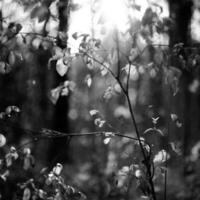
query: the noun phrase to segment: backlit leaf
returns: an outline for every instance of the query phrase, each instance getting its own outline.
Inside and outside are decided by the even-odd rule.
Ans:
[[[108,73],[109,65],[108,63],[104,63],[101,67],[100,71],[101,69],[101,75],[104,76]]]
[[[9,73],[10,72],[12,68],[11,67],[8,63],[1,61],[0,62],[0,73],[5,74]]]
[[[63,87],[59,86],[58,87],[51,90],[50,95],[50,99],[53,104],[57,104],[56,103],[60,95],[62,88]]]
[[[153,161],[155,164],[159,164],[163,163],[167,160],[168,160],[170,156],[169,155],[165,150],[162,150],[158,152],[154,157]]]
[[[1,180],[2,178],[5,182],[6,181],[8,176],[9,176],[10,172],[11,171],[7,170],[2,174],[0,174]]]
[[[97,118],[94,120],[94,124],[98,126],[100,128],[102,128],[104,126],[105,122],[106,121],[101,119],[101,118]]]
[[[173,151],[178,155],[182,155],[181,145],[180,142],[171,142],[169,143]]]
[[[55,167],[53,169],[53,173],[57,175],[61,175],[60,174],[63,168],[62,164],[58,163],[57,163]]]
[[[115,134],[112,132],[106,132],[104,133],[105,137],[113,137]]]
[[[16,106],[8,106],[7,108],[6,106],[5,113],[9,116],[13,113],[19,113],[20,111],[20,109]]]
[[[182,123],[178,120],[176,121],[176,125],[179,129],[180,128],[182,127]]]
[[[177,120],[178,118],[179,117],[175,114],[173,113],[170,115],[173,122]]]
[[[107,100],[111,99],[113,95],[113,88],[110,86],[109,86],[104,93],[103,98],[105,98]]]
[[[90,74],[88,74],[87,76],[86,74],[85,81],[86,83],[89,88],[90,88],[92,83],[92,79]]]
[[[91,116],[93,116],[99,113],[99,111],[97,110],[90,110],[89,112]]]
[[[104,139],[104,144],[109,144],[111,140],[111,139],[112,138],[108,137]]]
[[[23,193],[23,197],[22,200],[29,200],[31,197],[31,192],[29,188],[25,188]]]
[[[6,137],[2,134],[0,134],[0,147],[3,147],[6,143]]]
[[[8,61],[9,65],[11,65],[11,66],[15,64],[16,57],[13,51],[12,50],[9,54]]]
[[[69,67],[67,66],[69,65],[65,65],[62,58],[58,59],[60,60],[57,60],[56,66],[56,70],[60,76],[64,76],[67,72]]]

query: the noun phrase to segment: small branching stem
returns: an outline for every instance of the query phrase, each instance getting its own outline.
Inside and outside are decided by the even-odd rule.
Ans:
[[[140,135],[133,111],[129,94],[129,86],[130,70],[131,65],[130,67],[129,65],[129,72],[127,78],[127,82],[126,89],[123,85],[120,79],[120,77],[116,76],[113,71],[109,68],[103,63],[101,62],[97,59],[93,57],[88,54],[86,55],[88,56],[94,60],[96,62],[101,65],[110,72],[111,76],[117,81],[121,88],[123,93],[124,94],[126,98],[128,103],[128,107],[131,115],[132,122],[136,132],[136,138],[139,143],[140,148],[144,159],[144,164],[146,168],[147,172],[147,179],[149,183],[151,191],[152,199],[155,200],[156,200],[156,196],[154,187],[153,178],[149,156],[152,156],[146,154],[145,151],[142,140],[141,141]],[[151,149],[151,147],[149,144],[149,148]]]
[[[125,94],[127,99],[130,112],[133,124],[134,125],[137,137],[140,147],[141,151],[143,155],[144,161],[144,165],[146,166],[147,174],[147,178],[149,182],[151,190],[151,192],[153,200],[156,200],[156,196],[154,187],[152,171],[151,170],[151,165],[149,161],[148,155],[146,155],[143,144],[142,143],[139,132],[135,118],[131,104],[131,103],[128,91],[127,90],[126,94]],[[151,147],[150,148],[151,150]]]
[[[117,79],[120,79],[120,71],[121,65],[120,58],[120,54],[119,39],[118,31],[116,28],[116,42],[117,56]]]

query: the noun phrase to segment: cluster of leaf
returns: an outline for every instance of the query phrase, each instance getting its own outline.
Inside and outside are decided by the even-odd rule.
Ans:
[[[20,53],[16,47],[15,42],[16,44],[16,37],[22,28],[22,25],[18,23],[12,22],[8,24],[7,24],[4,26],[0,25],[2,26],[0,30],[0,49],[1,53],[0,54],[0,73],[2,74],[6,74],[10,72],[15,64],[20,62],[22,58]]]
[[[12,194],[16,199],[31,200],[43,199],[46,200],[60,200],[64,199],[83,200],[87,198],[84,194],[73,187],[65,184],[65,182],[61,175],[61,172],[63,168],[62,164],[57,163],[55,167],[48,173],[47,168],[42,169],[40,173],[41,178],[37,180],[32,178],[24,182],[17,182],[17,190]],[[32,171],[35,164],[35,160],[31,152],[30,148],[23,147],[27,145],[23,145],[17,148],[12,146],[7,150],[5,150],[5,154],[1,156],[0,161],[0,179],[2,185],[2,181],[5,183],[16,171],[18,169],[26,171]],[[6,139],[4,135],[0,133],[0,147],[5,149],[8,147],[6,143]],[[4,198],[2,191],[0,189],[0,197]],[[43,183],[40,182],[42,178]],[[16,167],[19,166],[19,169]]]
[[[0,164],[1,176],[1,180],[2,178],[5,182],[7,178],[12,172],[11,171],[11,167],[16,163],[14,162],[20,160],[22,162],[22,166],[21,167],[25,170],[27,170],[31,168],[35,165],[35,161],[33,156],[31,154],[31,150],[28,148],[24,148],[23,151],[20,151],[15,148],[16,147],[11,146],[9,150],[5,155],[3,159],[0,160],[1,166]],[[2,140],[1,141],[2,143]]]
[[[87,34],[81,34],[75,33],[71,36],[76,40],[80,41],[78,53],[73,55],[67,45],[67,34],[63,32],[58,33],[58,36],[54,38],[40,36],[30,33],[22,34],[23,41],[27,44],[29,41],[36,50],[42,47],[44,49],[50,49],[52,56],[49,60],[49,67],[54,68],[61,77],[65,77],[71,68],[74,59],[81,59],[87,68],[86,74],[82,81],[91,89],[95,73],[100,72],[101,78],[110,73],[116,80],[107,86],[103,93],[103,98],[109,101],[115,94],[119,94],[127,87],[127,91],[134,91],[127,86],[129,81],[134,84],[145,72],[149,73],[151,77],[156,77],[160,71],[164,72],[164,79],[172,88],[174,96],[178,91],[178,85],[181,74],[181,70],[186,69],[189,63],[194,69],[200,61],[198,54],[193,54],[186,60],[184,56],[184,46],[182,43],[174,45],[171,49],[164,45],[155,43],[156,37],[160,34],[167,33],[171,24],[170,19],[158,17],[163,8],[156,4],[151,8],[147,9],[139,25],[139,29],[134,33],[130,28],[129,32],[132,38],[132,46],[129,50],[124,63],[120,63],[119,69],[115,70],[116,64],[123,54],[119,49],[105,55],[98,52],[103,48],[100,40],[92,38]],[[148,180],[161,181],[167,170],[165,166],[166,161],[170,158],[168,150],[164,149],[154,150],[154,144],[148,144],[145,137],[155,134],[165,138],[166,134],[161,129],[157,127],[157,122],[159,118],[152,118],[153,127],[149,128],[144,131],[144,138],[136,138],[133,145],[134,158],[131,157],[131,164],[124,166],[117,171],[117,181],[115,178],[115,186],[117,189],[125,185],[126,190],[130,188],[125,180],[133,177],[136,181],[136,185],[142,193],[142,197],[146,199],[151,198],[151,194],[152,190]],[[58,164],[48,174],[44,174],[44,186],[37,186],[37,180],[30,179],[26,182],[19,185],[19,197],[24,200],[35,199],[54,199],[58,200],[65,199],[85,199],[84,195],[76,190],[72,187],[65,184],[63,179],[60,175],[62,169],[62,165]],[[27,170],[35,163],[30,149],[26,148],[20,153],[15,147],[10,147],[0,163],[1,177],[4,181],[10,172],[9,169],[16,160],[22,160],[24,170]],[[14,53],[7,50],[10,43],[19,32],[21,28],[20,24],[11,23],[2,33],[1,42],[1,47],[2,51],[0,58],[2,63],[0,67],[1,73],[9,73],[8,66],[14,64],[16,57]],[[104,132],[104,137],[103,144],[112,146],[112,138],[117,135],[113,129],[100,114],[98,110],[89,110],[95,125],[102,130],[105,126],[110,129]],[[50,91],[50,99],[54,105],[60,96],[66,96],[75,89],[75,82],[66,80]],[[31,18],[38,18],[38,21],[44,21],[48,20],[49,14],[54,17],[50,11],[48,6],[40,2],[32,9]],[[115,110],[114,115],[116,118],[121,117],[127,120],[131,119],[127,105],[119,105]],[[3,119],[10,116],[12,112],[19,112],[18,107],[10,106],[4,112],[0,113],[0,118]],[[180,143],[170,142],[170,150],[181,156]],[[176,114],[172,113],[171,119],[179,129],[182,125],[181,121]],[[154,51],[153,58],[144,63],[145,56],[152,47]],[[6,137],[2,134],[0,136],[0,148],[6,144]],[[196,81],[191,90],[193,91],[199,86]],[[140,9],[137,4],[132,4],[133,9]],[[145,159],[141,153],[141,145],[144,151]],[[44,133],[48,133],[48,129],[44,129]],[[175,59],[172,66],[171,59]],[[153,177],[148,177],[150,173]],[[132,93],[129,93],[130,99]],[[174,64],[178,64],[175,68]],[[118,74],[114,73],[118,70]],[[134,99],[131,103],[134,104]]]
[[[60,200],[65,199],[82,200],[86,199],[85,195],[81,192],[71,186],[65,184],[64,180],[61,175],[62,168],[63,168],[61,164],[57,163],[55,167],[48,173],[46,173],[46,169],[41,170],[41,174],[44,182],[42,187],[40,187],[37,180],[31,179],[23,183],[19,183],[18,186],[19,190],[18,188],[17,198],[19,198],[25,200],[35,200],[39,199],[50,200]]]

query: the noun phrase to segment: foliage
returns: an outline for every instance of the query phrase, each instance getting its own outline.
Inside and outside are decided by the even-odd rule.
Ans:
[[[23,129],[29,135],[29,140],[18,147],[14,144],[10,145],[5,133],[0,133],[0,147],[1,152],[0,169],[1,185],[6,184],[10,176],[12,181],[20,169],[27,173],[22,179],[18,177],[17,186],[13,198],[26,200],[33,199],[50,199],[55,200],[70,199],[85,200],[90,187],[94,187],[90,196],[97,199],[93,193],[99,193],[103,198],[136,199],[146,199],[153,200],[167,198],[169,184],[170,170],[169,165],[173,156],[183,163],[181,143],[175,140],[170,140],[169,124],[174,124],[177,131],[182,128],[182,122],[178,115],[174,113],[171,107],[162,114],[160,110],[156,115],[154,106],[149,103],[158,101],[147,101],[148,97],[143,94],[152,88],[143,88],[154,81],[161,86],[168,88],[169,93],[167,94],[170,99],[178,94],[181,75],[187,71],[195,70],[199,63],[199,57],[197,53],[189,53],[183,43],[176,44],[169,46],[168,42],[161,43],[159,39],[167,36],[172,25],[171,19],[161,17],[164,8],[155,3],[150,4],[140,20],[136,20],[138,28],[135,28],[134,19],[129,15],[129,27],[126,33],[121,33],[113,28],[113,41],[108,44],[102,39],[96,38],[90,34],[74,32],[70,37],[67,32],[59,31],[56,24],[53,32],[56,36],[51,35],[52,31],[47,24],[53,21],[55,24],[58,20],[58,11],[61,1],[40,1],[32,5],[25,1],[23,5],[30,13],[30,19],[35,20],[39,23],[44,23],[39,32],[23,32],[23,24],[16,22],[10,22],[3,18],[1,34],[0,73],[4,75],[11,73],[17,65],[27,61],[30,57],[26,50],[35,53],[42,51],[49,53],[46,69],[54,69],[63,80],[49,91],[49,101],[56,105],[61,97],[68,96],[72,101],[70,110],[68,114],[71,121],[74,126],[75,133],[65,133],[55,130],[44,128],[38,131]],[[76,170],[74,180],[71,176],[69,179],[72,183],[66,184],[61,174],[69,177],[70,171],[64,170],[68,167],[58,163],[46,168],[42,167],[40,173],[33,171],[37,163],[29,146],[42,140],[59,139],[57,138],[69,139],[79,153],[89,151],[93,153],[89,146],[94,146],[96,155],[91,158],[92,164],[81,166],[82,162],[76,161],[78,166]],[[1,123],[7,125],[24,110],[10,104],[0,115]],[[192,152],[186,160],[188,166],[193,164],[198,166],[199,144],[193,147]],[[142,113],[137,114],[137,107],[144,107],[148,105],[148,115],[141,123]],[[78,49],[74,53],[68,41],[69,37],[78,43]],[[140,6],[129,1],[132,11],[140,11]],[[195,92],[198,88],[198,81],[190,84],[190,91]],[[73,184],[86,190],[86,195],[74,188]],[[199,197],[199,193],[195,189],[194,194],[190,194],[194,199]],[[191,198],[180,191],[176,197],[183,195],[185,199]],[[193,180],[199,180],[197,175],[188,180],[189,185]],[[69,10],[74,10],[77,6],[70,4]],[[162,126],[163,120],[168,120],[164,125],[169,127]],[[100,25],[104,26],[104,21],[101,20]],[[200,184],[196,181],[194,188]],[[2,199],[6,198],[1,191]],[[124,44],[130,43],[124,49]],[[143,80],[146,85],[141,85]],[[142,88],[137,90],[137,86]]]

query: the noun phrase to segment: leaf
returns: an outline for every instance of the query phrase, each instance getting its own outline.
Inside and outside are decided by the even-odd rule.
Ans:
[[[130,75],[130,79],[135,81],[138,80],[139,76],[139,74],[136,66],[134,65],[127,64],[124,68],[122,68],[123,71],[124,69],[127,75],[129,74]]]
[[[84,38],[82,40],[85,42],[90,35],[85,33],[86,34],[82,34],[79,36]]]
[[[5,109],[5,113],[9,116],[11,116],[12,113],[19,113],[20,111],[20,109],[16,106],[9,106]]]
[[[6,113],[4,112],[0,112],[0,119],[5,119],[6,115]]]
[[[159,48],[155,50],[154,57],[154,64],[160,66],[158,65],[162,65],[165,60],[164,59],[164,54],[161,48]]]
[[[8,74],[11,70],[12,69],[10,65],[8,63],[1,61],[0,62],[0,73],[4,74]]]
[[[17,160],[19,156],[17,152],[15,147],[12,146],[10,149],[10,152],[6,154],[5,158],[6,164],[7,167],[11,166],[14,160]]]
[[[178,155],[182,155],[181,145],[180,142],[171,142],[169,143],[170,145],[172,150]]]
[[[7,167],[11,166],[13,161],[11,153],[7,153],[9,154],[6,154],[5,158],[6,164]]]
[[[38,196],[42,199],[46,199],[46,196],[47,194],[44,190],[40,189],[38,191]],[[36,199],[37,199],[37,198],[36,197]]]
[[[93,116],[99,113],[99,111],[97,110],[90,110],[89,112],[91,116]]]
[[[57,163],[55,167],[53,169],[53,173],[57,175],[57,176],[60,175],[61,172],[63,168],[62,164],[58,163]]]
[[[40,174],[44,174],[48,171],[48,167],[45,167],[40,170]]]
[[[116,135],[112,132],[106,132],[104,133],[105,137],[112,137]]]
[[[53,48],[53,52],[54,54],[53,59],[59,59],[63,57],[63,51],[60,47],[56,46]]]
[[[119,94],[122,92],[121,86],[117,83],[114,85],[114,91]]]
[[[119,174],[123,176],[124,175],[128,175],[128,174],[130,171],[130,167],[128,166],[124,166],[120,169]]]
[[[190,85],[189,86],[189,91],[192,93],[196,93],[198,91],[200,84],[199,80],[198,79],[194,79]]]
[[[85,78],[85,82],[86,82],[88,87],[90,88],[92,83],[92,79],[90,74],[87,74]]]
[[[78,38],[78,33],[76,32],[72,34],[72,36],[76,41]]]
[[[100,128],[102,128],[104,126],[105,122],[106,121],[101,119],[101,118],[97,118],[94,120],[94,124],[98,126]]]
[[[12,50],[9,54],[8,59],[8,64],[11,66],[15,64],[16,58],[16,57],[13,51]]]
[[[104,140],[104,144],[108,144],[111,140],[112,137],[116,135],[112,132],[105,132],[104,134],[106,138]]]
[[[24,170],[28,170],[31,166],[31,161],[29,156],[25,156],[24,160],[23,167]]]
[[[102,64],[100,69],[101,71],[101,75],[104,76],[108,73],[109,65],[108,63],[103,63],[103,66]]]
[[[105,98],[107,100],[111,99],[113,95],[113,88],[110,86],[109,86],[104,93],[103,98]]]
[[[31,152],[30,148],[25,148],[24,147],[23,152],[25,155],[30,155],[31,153]]]
[[[170,115],[173,122],[175,122],[178,118],[179,117],[175,114],[173,113]]]
[[[176,126],[179,128],[183,127],[182,126],[182,123],[181,122],[177,120],[176,122]]]
[[[132,48],[130,51],[129,60],[132,62],[138,57],[139,53],[137,49],[136,48]]]
[[[194,162],[198,160],[199,160],[200,145],[200,141],[198,141],[191,149],[191,151],[190,160]]]
[[[179,80],[182,74],[182,73],[178,68],[171,66],[169,68],[165,69],[166,83],[167,83],[171,86],[173,93],[174,97],[178,92],[179,90]]]
[[[161,174],[164,175],[167,171],[167,167],[163,166],[162,166],[160,167],[159,167]]]
[[[122,117],[126,119],[129,119],[131,117],[130,112],[128,108],[124,106],[119,106],[115,109],[114,114],[114,116],[117,117]]]
[[[60,95],[61,93],[61,96],[68,96],[69,92],[69,91],[68,87],[64,87],[61,91]]]
[[[10,151],[11,154],[15,161],[19,156],[17,152],[15,147],[11,146]]]
[[[3,147],[6,143],[6,137],[2,134],[0,134],[0,147]]]
[[[57,60],[56,66],[56,70],[60,76],[64,76],[67,72],[69,67],[68,66],[64,64],[63,59],[64,58],[59,58],[61,59]]]
[[[135,173],[134,173],[137,178],[143,177],[142,176],[142,171],[139,169],[135,170]]]
[[[151,8],[147,8],[143,16],[142,21],[143,26],[147,25],[151,25],[151,24],[153,20],[154,15],[155,15]]]
[[[101,42],[101,40],[100,39],[96,39],[95,41],[95,45],[93,45],[97,48],[100,48]]]
[[[35,7],[31,12],[31,15],[30,13],[31,18],[38,18],[38,21],[41,22],[47,20],[48,14],[49,13],[48,8],[44,5],[39,5]]]
[[[31,197],[31,192],[29,188],[25,188],[23,194],[23,199],[21,200],[29,200]]]
[[[53,104],[57,104],[56,103],[60,95],[62,88],[62,86],[58,86],[57,88],[51,90],[50,95],[50,99]]]
[[[165,161],[169,159],[170,156],[169,155],[165,150],[162,150],[160,151],[155,155],[153,160],[154,164],[157,164],[158,165],[165,162]]]
[[[45,181],[46,186],[47,185],[51,185],[53,180],[55,179],[55,176],[53,172],[51,171],[48,175]]]
[[[24,148],[23,153],[25,154],[23,168],[25,169],[23,170],[28,170],[29,168],[34,166],[35,162],[35,161],[32,155],[31,156],[31,152],[30,148]]]
[[[76,86],[75,82],[71,81],[68,81],[68,80],[64,82],[63,85],[64,89],[65,87],[69,87],[67,88],[71,91],[75,91],[74,90]]]
[[[2,174],[0,176],[4,181],[6,181],[8,176],[9,176],[10,172],[11,171],[7,170]]]
[[[152,117],[152,122],[155,126],[156,125],[159,119],[159,117],[155,118]]]
[[[103,142],[105,143],[103,144],[109,144],[111,140],[111,139],[112,138],[108,137],[106,138],[105,138]]]
[[[31,41],[33,42],[31,43],[34,48],[38,50],[42,42],[42,39],[38,37],[37,37]]]
[[[151,199],[147,196],[143,195],[141,195],[141,198],[146,200],[150,200]]]
[[[56,194],[53,199],[54,200],[62,200],[63,199],[60,191],[58,190],[57,189]]]

